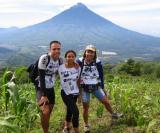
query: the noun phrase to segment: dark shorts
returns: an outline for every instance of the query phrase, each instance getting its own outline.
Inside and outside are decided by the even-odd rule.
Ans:
[[[55,102],[55,93],[53,88],[48,88],[50,89],[46,89],[46,95],[49,101],[49,104],[53,104],[54,106]],[[41,93],[40,88],[36,88],[36,95],[38,102],[40,100],[42,96],[42,91]]]

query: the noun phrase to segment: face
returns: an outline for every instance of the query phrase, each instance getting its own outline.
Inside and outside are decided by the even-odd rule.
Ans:
[[[57,43],[53,43],[50,48],[51,57],[54,59],[59,59],[61,47],[61,45]]]
[[[95,56],[95,52],[90,50],[86,50],[85,55],[86,55],[85,59],[88,60],[93,60]]]
[[[69,64],[71,64],[75,62],[75,58],[76,58],[74,54],[75,53],[69,52],[66,57],[66,62]]]

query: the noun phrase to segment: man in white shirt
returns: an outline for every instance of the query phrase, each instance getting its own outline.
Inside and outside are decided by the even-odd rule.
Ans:
[[[49,53],[47,54],[42,55],[39,59],[38,66],[39,75],[38,82],[36,87],[37,97],[38,102],[41,112],[41,122],[44,133],[48,133],[49,123],[50,116],[54,105],[55,103],[55,95],[54,90],[55,76],[58,72],[58,70],[60,63],[60,57],[61,43],[58,41],[52,41],[51,43],[50,41],[50,46]]]

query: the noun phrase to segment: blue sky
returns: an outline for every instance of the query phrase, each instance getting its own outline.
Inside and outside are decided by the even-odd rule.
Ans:
[[[138,32],[160,37],[160,0],[98,0],[100,1],[94,0],[34,0],[36,1],[30,0],[0,0],[0,28],[7,27],[15,26],[19,27],[23,27],[41,22],[50,18],[65,10],[79,2],[83,3],[84,4],[90,9],[100,15],[116,24],[131,30],[137,31]]]

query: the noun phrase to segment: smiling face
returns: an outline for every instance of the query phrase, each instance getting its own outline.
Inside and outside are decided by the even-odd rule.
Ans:
[[[60,55],[61,45],[58,43],[52,43],[50,47],[50,49],[51,57],[56,60],[59,59]]]
[[[71,52],[69,52],[67,53],[65,59],[66,57],[66,62],[69,64],[74,64],[76,57],[75,53]]]
[[[85,53],[85,60],[89,62],[93,61],[95,57],[95,52],[91,50],[86,50]]]

